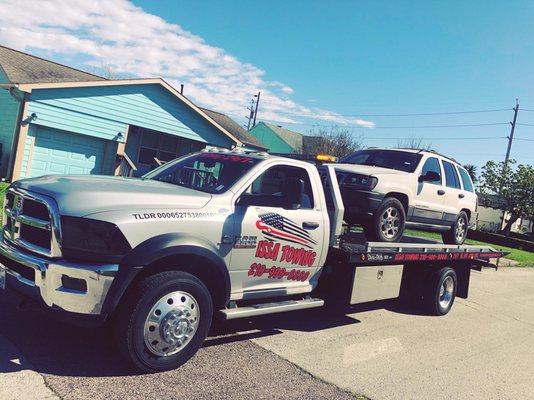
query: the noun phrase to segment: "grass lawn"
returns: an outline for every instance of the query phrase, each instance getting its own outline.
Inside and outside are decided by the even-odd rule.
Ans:
[[[516,249],[500,245],[492,244],[469,239],[466,239],[465,244],[473,245],[477,245],[492,246],[493,248],[501,250],[510,253],[505,257],[511,260],[518,261],[520,264],[517,266],[526,267],[534,267],[534,253],[532,252],[521,250]],[[426,238],[441,241],[441,234],[433,232],[429,232],[407,229],[406,234],[410,236]]]
[[[4,196],[4,192],[7,188],[9,185],[9,183],[5,182],[0,182],[0,210],[3,206]]]

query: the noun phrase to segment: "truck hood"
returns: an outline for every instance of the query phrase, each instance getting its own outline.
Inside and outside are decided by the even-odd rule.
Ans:
[[[209,202],[212,196],[210,194],[179,186],[163,182],[151,180],[143,180],[139,178],[127,178],[108,176],[62,175],[51,175],[17,181],[11,186],[54,198],[62,215],[77,216],[84,216],[102,211],[157,209],[201,208]]]
[[[358,173],[359,174],[376,176],[379,175],[391,174],[396,175],[405,175],[410,173],[402,171],[397,170],[374,166],[361,165],[351,164],[335,164],[335,168],[337,171],[344,172]]]

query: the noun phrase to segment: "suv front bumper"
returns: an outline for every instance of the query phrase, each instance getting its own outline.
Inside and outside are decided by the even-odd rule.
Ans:
[[[33,298],[52,309],[77,314],[99,316],[103,305],[112,283],[118,271],[118,264],[90,264],[43,258],[26,253],[13,246],[2,237],[0,237],[0,264],[6,271],[6,289],[14,290],[25,296]],[[85,282],[85,287],[77,290],[63,286],[63,276]]]

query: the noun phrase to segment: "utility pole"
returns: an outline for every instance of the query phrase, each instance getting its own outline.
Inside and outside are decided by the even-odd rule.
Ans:
[[[247,127],[247,131],[249,131],[251,127],[250,125],[254,118],[254,100],[252,99],[248,108],[247,106],[247,110],[249,110],[248,122]]]
[[[261,92],[258,92],[258,94],[253,96],[253,97],[250,102],[250,106],[246,108],[250,111],[249,112],[247,128],[247,132],[249,130],[256,125],[256,118],[258,110],[259,103]]]
[[[511,130],[510,135],[508,138],[508,144],[504,165],[504,167],[506,167],[509,161],[510,155],[513,139],[516,123],[519,108],[518,99],[516,99],[516,106],[513,108],[514,112],[513,120],[511,123]]]
[[[259,91],[257,95],[254,96],[257,97],[256,102],[255,111],[254,113],[253,128],[256,124],[256,119],[258,111],[258,107],[259,105],[261,92]]]

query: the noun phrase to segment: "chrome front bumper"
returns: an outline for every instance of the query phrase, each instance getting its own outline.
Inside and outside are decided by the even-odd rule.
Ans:
[[[49,307],[56,307],[68,312],[93,315],[99,315],[111,285],[118,271],[118,264],[104,264],[96,265],[81,263],[75,263],[62,260],[45,259],[23,252],[9,243],[2,237],[0,241],[0,255],[23,267],[32,268],[35,275],[34,281],[9,267],[10,262],[3,262],[0,268],[5,268],[7,275],[15,278],[22,287],[37,289],[43,302]],[[65,288],[62,283],[62,275],[77,279],[84,280],[86,284],[86,291],[81,291]]]

